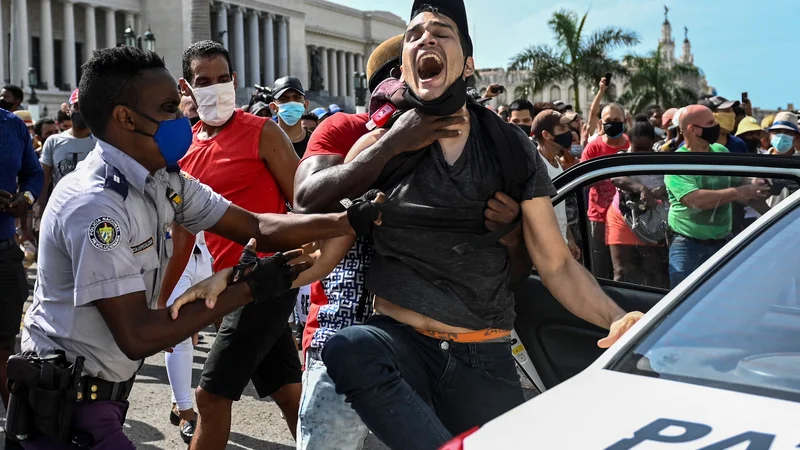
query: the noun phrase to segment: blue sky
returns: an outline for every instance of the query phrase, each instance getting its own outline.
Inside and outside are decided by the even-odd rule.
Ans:
[[[507,67],[509,59],[530,44],[554,43],[547,22],[553,11],[563,8],[573,9],[580,14],[588,10],[587,29],[592,30],[609,25],[634,30],[640,35],[641,43],[627,52],[644,54],[656,48],[663,21],[663,4],[667,5],[678,57],[683,40],[683,27],[688,26],[696,65],[704,71],[710,85],[715,87],[720,95],[736,100],[746,90],[754,106],[769,109],[793,103],[800,109],[800,38],[797,33],[800,23],[800,0],[500,0],[465,0],[470,21],[471,35],[475,45],[475,59],[478,68]],[[412,0],[332,0],[338,3],[365,10],[388,10],[408,21]]]

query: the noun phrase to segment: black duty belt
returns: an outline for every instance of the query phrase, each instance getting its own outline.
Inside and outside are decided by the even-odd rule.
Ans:
[[[134,384],[135,376],[124,382],[111,382],[94,377],[86,376],[82,377],[81,382],[81,388],[77,395],[78,401],[87,401],[91,402],[98,401],[117,401],[121,402],[127,400]]]

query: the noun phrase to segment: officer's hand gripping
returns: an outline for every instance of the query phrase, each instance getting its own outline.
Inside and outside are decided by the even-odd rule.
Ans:
[[[362,196],[354,200],[344,199],[340,202],[345,208],[347,212],[348,221],[358,237],[371,235],[372,229],[374,225],[381,225],[381,207],[387,200],[385,194],[376,189],[372,189]]]
[[[312,262],[308,261],[300,262],[295,264],[294,260],[302,256],[303,251],[299,249],[277,254],[267,258],[259,258],[255,252],[256,240],[252,238],[243,251],[239,263],[236,267],[222,270],[192,287],[175,300],[169,309],[173,320],[178,317],[179,309],[186,304],[204,298],[207,307],[211,309],[215,306],[218,297],[231,283],[242,282],[247,282],[256,301],[268,301],[290,290],[292,281],[302,272],[311,267]]]

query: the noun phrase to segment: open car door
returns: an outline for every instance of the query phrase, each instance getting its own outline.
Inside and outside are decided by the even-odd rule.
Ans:
[[[645,177],[657,181],[660,176],[700,176],[740,183],[749,183],[756,179],[763,179],[770,183],[772,196],[766,200],[767,207],[776,204],[797,188],[800,177],[800,158],[764,155],[670,153],[641,153],[608,156],[577,165],[555,179],[554,184],[558,193],[553,199],[554,205],[565,203],[573,210],[571,230],[581,249],[581,262],[596,278],[604,291],[626,311],[648,311],[669,292],[668,253],[667,243],[630,245],[630,234],[625,236],[617,216],[609,217],[610,222],[603,225],[605,238],[597,233],[598,225],[590,220],[589,209],[594,220],[598,217],[597,210],[602,209],[595,192],[590,196],[588,192],[592,186],[616,197],[617,204],[629,194],[618,188],[620,177]],[[533,269],[533,274],[515,287],[516,307],[515,338],[521,341],[512,347],[518,361],[528,359],[533,365],[521,366],[540,391],[550,388],[582,371],[603,353],[596,343],[608,332],[572,315],[550,293]],[[732,204],[732,230],[735,235],[751,224],[760,215],[755,209],[737,204]],[[592,244],[592,230],[603,245]],[[525,357],[521,358],[516,354],[523,352],[520,343],[524,345]],[[612,199],[608,208],[618,208]],[[705,216],[697,214],[697,220],[702,221]],[[626,245],[607,245],[626,241]],[[646,267],[649,273],[641,274]],[[640,258],[635,261],[625,258]]]

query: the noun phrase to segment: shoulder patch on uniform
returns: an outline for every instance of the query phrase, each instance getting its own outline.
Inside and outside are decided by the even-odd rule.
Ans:
[[[197,179],[185,171],[181,170],[180,173],[180,175],[186,179],[194,181],[198,181]]]
[[[143,242],[139,244],[130,247],[134,255],[145,251],[153,247],[154,243],[154,240],[152,236],[150,238]]]
[[[119,244],[121,240],[121,234],[120,227],[117,221],[109,217],[99,217],[90,224],[88,231],[89,240],[94,247],[102,251],[110,251],[116,248]]]
[[[106,176],[104,184],[104,188],[113,190],[122,196],[123,201],[127,198],[128,192],[128,184],[126,179],[120,171],[113,166],[107,165],[106,168]]]

